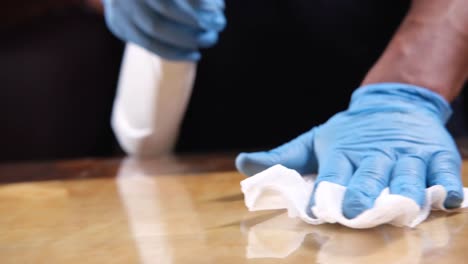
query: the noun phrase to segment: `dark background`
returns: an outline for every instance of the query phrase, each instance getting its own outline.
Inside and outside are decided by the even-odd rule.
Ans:
[[[357,88],[366,73],[381,54],[408,8],[409,1],[259,0],[227,0],[226,5],[227,26],[216,46],[203,51],[203,57],[199,64],[195,85],[176,148],[179,153],[194,152],[241,151],[270,148],[285,142],[316,125],[323,123],[334,114],[346,108],[352,91]],[[0,13],[0,161],[43,160],[88,157],[123,156],[110,127],[110,117],[124,44],[108,31],[101,13],[82,1],[23,1],[10,2]],[[447,126],[455,137],[464,137],[466,133],[463,101],[467,90],[453,103],[455,113]]]

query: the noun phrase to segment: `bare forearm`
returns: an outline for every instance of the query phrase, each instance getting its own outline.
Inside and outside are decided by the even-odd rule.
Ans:
[[[383,54],[365,77],[363,84],[367,84],[383,82],[402,82],[421,86],[437,92],[449,101],[453,100],[459,93],[468,76],[468,1],[464,0],[414,0],[410,10]]]

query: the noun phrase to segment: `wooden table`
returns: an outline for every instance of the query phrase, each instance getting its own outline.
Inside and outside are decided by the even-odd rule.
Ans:
[[[429,219],[414,229],[399,228],[386,225],[366,230],[354,230],[338,225],[311,226],[287,217],[283,211],[248,212],[244,205],[239,183],[244,177],[234,171],[233,155],[227,154],[171,157],[154,160],[141,161],[129,159],[119,160],[81,160],[57,162],[5,164],[0,166],[0,263],[221,263],[457,263],[468,263],[468,214],[432,213]],[[468,182],[468,164],[464,163],[464,182]]]

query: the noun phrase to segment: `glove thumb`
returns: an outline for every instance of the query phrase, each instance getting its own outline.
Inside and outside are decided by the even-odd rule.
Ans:
[[[235,164],[238,171],[248,176],[251,176],[268,168],[277,164],[280,164],[288,168],[296,170],[301,174],[307,174],[316,173],[318,168],[318,164],[314,149],[314,137],[315,131],[312,129],[289,142],[269,151],[264,151],[248,153],[240,153],[236,158]]]

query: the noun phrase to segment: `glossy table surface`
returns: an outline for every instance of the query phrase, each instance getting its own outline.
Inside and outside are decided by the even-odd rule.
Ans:
[[[0,263],[255,263],[468,263],[468,214],[432,213],[428,219],[414,229],[401,228],[385,225],[365,230],[354,230],[338,225],[328,225],[312,226],[295,219],[288,218],[283,210],[255,212],[248,212],[244,205],[239,183],[244,177],[234,170],[233,155],[228,154],[173,157],[142,161],[129,159],[117,160],[81,160],[56,162],[0,164]],[[465,185],[468,181],[468,164],[465,160],[463,176]]]

